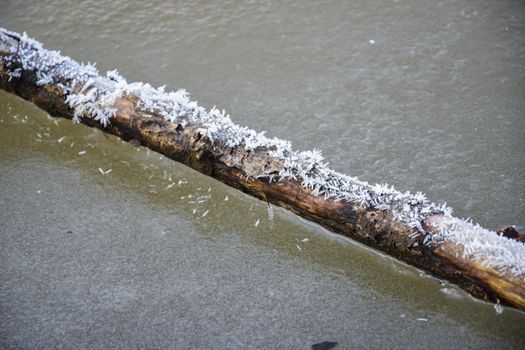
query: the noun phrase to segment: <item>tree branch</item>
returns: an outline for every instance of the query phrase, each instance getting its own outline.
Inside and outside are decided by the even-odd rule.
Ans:
[[[117,136],[125,140],[132,140],[255,197],[282,207],[338,233],[349,237],[454,283],[480,299],[501,303],[525,310],[525,245],[509,235],[498,235],[481,227],[454,217],[450,208],[429,202],[423,194],[402,193],[386,185],[372,185],[329,169],[318,150],[300,152],[293,150],[289,142],[265,137],[262,133],[236,125],[225,113],[214,108],[208,111],[189,99],[189,95],[183,90],[169,92],[141,83],[129,83],[114,70],[103,76],[92,66],[80,64],[54,51],[47,50],[39,43],[27,37],[0,28],[0,88],[32,102],[54,116],[68,118]]]

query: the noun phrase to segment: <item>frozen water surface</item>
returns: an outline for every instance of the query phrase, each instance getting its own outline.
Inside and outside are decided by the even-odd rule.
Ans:
[[[6,93],[0,95],[0,348],[77,348],[140,347],[194,349],[265,348],[308,349],[313,342],[339,341],[338,348],[523,348],[524,314],[506,308],[501,315],[492,306],[475,301],[453,287],[419,275],[417,271],[330,234],[279,209],[269,212],[267,206],[152,153],[67,121],[48,119],[42,112]],[[354,1],[344,5],[324,1],[283,4],[252,4],[235,1],[192,4],[155,1],[139,5],[124,1],[48,2],[1,0],[0,26],[24,32],[80,61],[96,61],[101,71],[116,68],[130,81],[144,81],[170,89],[187,88],[202,106],[225,108],[236,122],[291,141],[297,149],[321,148],[331,167],[374,183],[387,181],[401,190],[425,190],[431,201],[446,200],[459,216],[469,216],[492,230],[515,222],[522,231],[525,223],[524,178],[518,175],[525,167],[523,132],[525,128],[524,5],[519,1],[477,2]]]
[[[266,205],[142,148],[136,148],[99,132],[61,120],[57,122],[26,102],[0,91],[0,136],[4,145],[0,154],[1,262],[0,285],[1,345],[6,348],[89,348],[128,347],[203,349],[273,348],[308,349],[311,344],[325,340],[337,340],[341,349],[377,347],[402,348],[432,344],[446,348],[516,347],[523,342],[522,332],[523,313],[508,309],[498,315],[493,306],[476,301],[454,287],[420,275],[416,270],[344,239],[339,238],[280,209],[270,215]],[[64,133],[74,144],[59,141]],[[111,173],[101,174],[101,167],[113,169]],[[88,149],[85,155],[78,155],[78,149]]]

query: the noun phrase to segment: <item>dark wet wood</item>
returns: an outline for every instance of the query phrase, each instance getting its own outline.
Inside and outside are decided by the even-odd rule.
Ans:
[[[488,301],[500,301],[504,304],[525,310],[525,281],[521,278],[508,274],[502,276],[495,270],[462,258],[461,248],[452,243],[445,243],[435,246],[422,245],[423,233],[418,235],[415,229],[391,219],[392,215],[387,212],[346,201],[337,201],[314,195],[297,181],[289,180],[270,183],[266,180],[253,177],[263,170],[278,170],[282,161],[269,155],[267,149],[262,148],[250,151],[239,148],[234,149],[213,147],[209,139],[199,132],[200,125],[182,125],[166,121],[161,115],[138,109],[135,96],[124,96],[114,103],[118,111],[107,128],[87,116],[81,122],[128,141],[135,146],[140,144],[248,194],[265,201],[287,209],[332,231],[349,237],[456,284],[476,297]],[[56,85],[36,86],[36,72],[23,70],[20,79],[10,79],[3,63],[0,67],[0,88],[32,102],[53,116],[72,119],[74,113],[65,102],[66,97]],[[9,54],[0,44],[0,59]],[[429,217],[425,225],[431,231],[433,218]]]
[[[520,242],[525,242],[525,233],[519,233],[516,229],[516,228],[512,226],[508,226],[497,230],[496,231],[497,234]]]

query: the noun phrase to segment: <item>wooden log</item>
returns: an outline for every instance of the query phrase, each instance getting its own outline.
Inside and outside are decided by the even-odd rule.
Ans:
[[[39,43],[23,35],[0,28],[0,88],[32,102],[53,116],[69,118],[149,148],[264,201],[280,206],[338,233],[349,237],[454,283],[478,298],[511,306],[525,311],[525,245],[517,240],[498,234],[452,216],[450,207],[429,203],[423,194],[403,193],[385,185],[372,185],[329,169],[318,151],[299,152],[292,149],[288,142],[277,139],[268,139],[262,134],[234,124],[228,116],[214,108],[208,111],[191,101],[185,91],[167,92],[144,83],[128,83],[115,70],[103,76],[92,66],[80,64],[57,52],[47,50]]]

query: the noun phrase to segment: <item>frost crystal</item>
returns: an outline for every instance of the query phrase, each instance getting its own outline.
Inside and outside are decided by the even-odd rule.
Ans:
[[[235,124],[225,112],[214,107],[208,111],[190,99],[189,93],[183,89],[173,92],[165,92],[163,87],[155,88],[148,84],[138,82],[129,83],[115,70],[107,72],[105,77],[100,75],[93,64],[80,64],[57,52],[44,49],[40,43],[28,37],[25,33],[21,36],[0,28],[0,36],[20,37],[19,47],[9,49],[13,56],[5,56],[3,60],[10,78],[20,78],[23,71],[34,71],[37,76],[37,85],[53,84],[62,88],[66,101],[73,110],[73,120],[79,122],[82,118],[91,117],[106,127],[118,111],[114,107],[115,100],[126,95],[136,96],[140,109],[161,115],[168,121],[178,123],[184,126],[191,124],[199,126],[199,131],[209,139],[216,148],[230,148],[241,147],[248,151],[263,149],[271,156],[280,159],[283,165],[278,171],[260,173],[255,177],[271,181],[299,180],[303,187],[311,190],[313,195],[322,196],[338,201],[348,201],[364,207],[383,211],[390,214],[392,219],[413,228],[413,237],[423,234],[422,244],[429,245],[451,242],[462,246],[464,258],[476,260],[483,258],[485,265],[498,269],[502,273],[508,271],[525,278],[525,245],[498,235],[471,223],[452,217],[452,210],[445,203],[438,205],[429,202],[423,193],[418,192],[414,195],[408,192],[401,192],[386,184],[371,185],[358,179],[331,170],[319,150],[301,152],[293,150],[289,142],[275,138],[271,139],[252,129]],[[435,233],[427,232],[423,227],[424,220],[431,214],[443,216]]]

